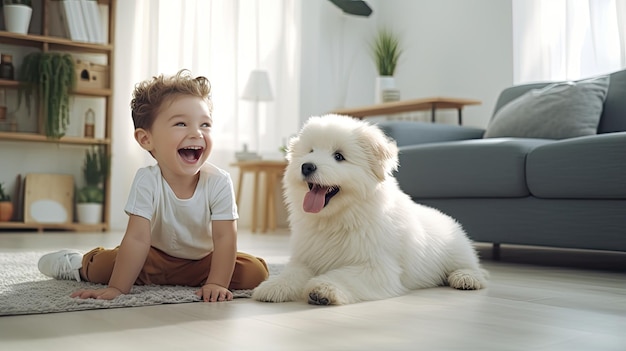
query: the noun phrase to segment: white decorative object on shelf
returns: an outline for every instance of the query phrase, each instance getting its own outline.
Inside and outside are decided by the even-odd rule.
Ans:
[[[86,42],[90,42],[89,37],[83,19],[82,9],[79,1],[69,0],[65,0],[61,2],[60,9],[64,19],[66,28],[71,40],[75,41]]]
[[[10,32],[22,34],[27,34],[32,14],[32,9],[30,6],[18,4],[4,4],[3,8],[6,30]]]
[[[66,223],[71,220],[68,218],[68,214],[63,205],[58,202],[51,200],[45,199],[35,201],[31,204],[30,211],[32,217],[35,222],[42,223]]]
[[[104,43],[104,37],[102,33],[102,25],[100,19],[100,15],[98,7],[97,1],[91,0],[79,0],[82,13],[83,20],[87,31],[89,42],[98,43]]]

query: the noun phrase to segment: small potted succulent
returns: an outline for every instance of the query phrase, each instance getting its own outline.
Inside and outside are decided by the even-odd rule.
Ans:
[[[0,222],[10,221],[13,215],[14,209],[13,204],[9,195],[5,193],[5,190],[2,183],[0,183]]]
[[[77,218],[79,223],[92,224],[97,224],[102,222],[102,208],[104,200],[104,195],[103,184],[109,174],[109,165],[110,163],[103,146],[94,146],[86,151],[83,169],[83,174],[86,185],[77,191]]]

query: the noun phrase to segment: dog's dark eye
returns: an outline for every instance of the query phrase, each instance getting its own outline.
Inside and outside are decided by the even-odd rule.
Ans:
[[[340,153],[338,153],[338,152],[334,154],[334,159],[337,161],[343,161],[345,160],[344,156]]]

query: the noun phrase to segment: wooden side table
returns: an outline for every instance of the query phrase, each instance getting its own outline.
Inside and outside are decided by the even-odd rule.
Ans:
[[[456,109],[458,112],[458,124],[462,126],[462,110],[464,106],[471,105],[480,105],[482,101],[468,99],[440,97],[424,98],[391,102],[361,107],[340,109],[331,112],[337,114],[346,115],[361,119],[365,117],[400,113],[407,112],[431,110],[431,121],[435,123],[435,113],[437,109]]]
[[[284,172],[287,162],[280,160],[252,160],[248,161],[242,161],[231,164],[231,166],[238,167],[240,171],[237,188],[236,199],[239,208],[244,177],[245,173],[252,173],[254,177],[252,213],[252,221],[251,228],[252,232],[256,232],[258,225],[258,212],[259,206],[262,206],[262,219],[261,232],[266,232],[268,228],[271,230],[276,230],[276,205],[275,192],[277,185],[280,185],[280,181]],[[264,203],[260,203],[259,188],[259,179],[261,173],[265,173],[265,199]]]

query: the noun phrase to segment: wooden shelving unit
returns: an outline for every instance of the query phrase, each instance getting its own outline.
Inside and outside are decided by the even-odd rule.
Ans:
[[[73,41],[69,39],[49,35],[50,31],[49,24],[51,2],[56,0],[32,0],[33,8],[40,14],[37,18],[33,17],[31,21],[41,21],[40,26],[30,26],[40,28],[40,33],[18,34],[0,30],[0,44],[39,50],[43,52],[60,51],[77,54],[95,54],[104,55],[108,68],[108,88],[103,89],[85,88],[77,88],[72,95],[105,99],[104,138],[88,138],[65,136],[60,139],[48,139],[43,131],[34,132],[6,131],[0,131],[0,148],[4,142],[33,143],[43,143],[81,146],[104,145],[107,155],[111,155],[112,113],[112,91],[114,71],[114,43],[116,0],[98,0],[98,4],[108,6],[108,16],[107,33],[108,43],[102,44]],[[81,232],[106,231],[109,227],[109,222],[110,180],[107,179],[104,186],[105,190],[104,210],[102,223],[91,225],[87,225],[74,222],[61,224],[55,223],[25,223],[21,221],[0,222],[0,230],[32,230],[40,232],[47,230],[63,230]],[[13,80],[0,79],[0,89],[19,89],[19,82]],[[64,152],[59,148],[50,148],[50,152]],[[24,206],[20,201],[14,201],[14,205]],[[18,63],[14,62],[16,74]],[[38,113],[40,121],[42,117]],[[16,208],[17,212],[23,213]]]

